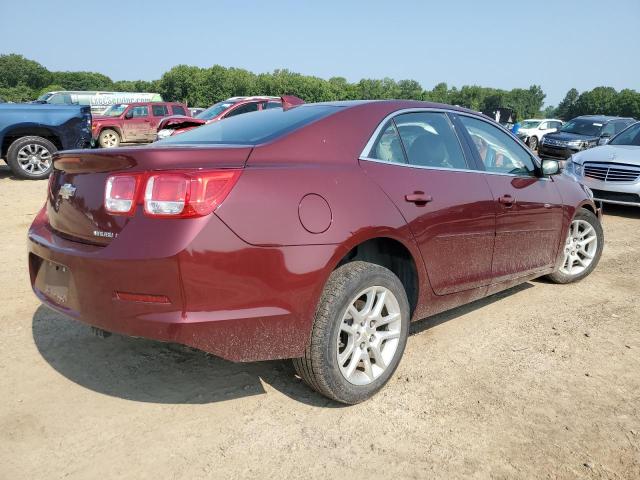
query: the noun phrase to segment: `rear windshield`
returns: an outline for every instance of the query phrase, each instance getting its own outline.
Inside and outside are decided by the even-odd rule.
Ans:
[[[172,136],[157,142],[156,145],[179,144],[185,145],[196,144],[233,144],[250,145],[263,143],[276,138],[336,112],[340,107],[325,105],[303,105],[285,111],[280,108],[248,113],[229,118],[200,127],[178,135]]]
[[[223,102],[219,102],[208,108],[203,111],[197,115],[197,118],[208,120],[212,119],[236,103],[237,102],[231,102],[225,101]]]
[[[575,134],[587,136],[599,136],[601,129],[602,131],[603,123],[587,119],[576,118],[570,121],[561,127],[560,131]]]

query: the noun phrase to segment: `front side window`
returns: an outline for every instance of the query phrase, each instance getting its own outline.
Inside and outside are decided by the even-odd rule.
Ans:
[[[536,176],[536,168],[533,160],[524,148],[520,146],[516,140],[498,128],[484,121],[472,117],[460,116],[461,121],[469,133],[480,158],[488,172],[510,174],[522,176]]]
[[[263,107],[263,109],[269,109],[278,108],[282,108],[282,106],[281,102],[276,102],[268,101]]]
[[[130,110],[132,113],[132,117],[134,118],[143,117],[147,117],[148,115],[148,107],[146,106],[135,106]]]
[[[380,160],[393,163],[406,163],[406,162],[399,135],[394,122],[390,120],[383,129],[368,155],[368,158]]]
[[[544,122],[540,125],[539,129],[542,130],[546,130],[550,128],[548,122]]]
[[[640,121],[634,125],[628,128],[611,140],[610,145],[629,145],[640,146]]]
[[[418,112],[398,115],[394,121],[402,142],[409,164],[418,166],[453,169],[469,169],[457,136],[454,131],[448,116],[444,113],[436,112]]]

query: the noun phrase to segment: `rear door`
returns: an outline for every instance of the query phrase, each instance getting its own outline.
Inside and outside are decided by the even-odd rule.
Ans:
[[[417,111],[397,115],[382,126],[377,136],[364,151],[360,163],[365,172],[378,183],[396,205],[406,220],[423,256],[431,285],[436,294],[442,295],[489,285],[491,279],[491,266],[495,229],[495,210],[492,195],[482,172],[478,172],[468,146],[459,141],[449,115],[441,111]]]
[[[480,118],[460,114],[459,119],[460,130],[464,131],[467,141],[472,148],[478,164],[486,171],[485,176],[492,192],[496,210],[496,235],[492,270],[495,282],[511,279],[526,275],[554,264],[560,241],[563,211],[561,196],[552,178],[543,178],[539,176],[539,169],[530,152],[510,135],[494,125]]]
[[[149,129],[144,132],[145,136],[145,140],[150,141],[156,140],[155,139],[159,123],[165,117],[169,115],[169,110],[168,105],[161,103],[150,103],[151,109],[151,115],[150,120]]]

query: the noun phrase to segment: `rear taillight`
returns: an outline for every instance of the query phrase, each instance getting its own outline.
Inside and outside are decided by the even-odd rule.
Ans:
[[[145,215],[159,217],[186,218],[206,215],[214,211],[222,202],[236,183],[242,170],[230,170],[212,171],[186,171],[152,172],[143,174],[121,175],[115,175],[108,178],[105,193],[105,209],[112,214],[127,215],[133,215],[137,204],[143,204]]]
[[[139,179],[139,175],[117,175],[108,177],[105,190],[105,208],[109,213],[123,215],[132,215],[135,208],[137,197]]]

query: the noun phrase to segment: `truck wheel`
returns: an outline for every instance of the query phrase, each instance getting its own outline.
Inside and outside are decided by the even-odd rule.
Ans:
[[[580,209],[576,214],[569,228],[568,234],[564,245],[562,262],[557,271],[547,277],[555,283],[565,284],[580,280],[589,275],[596,267],[602,254],[604,243],[604,236],[601,224],[597,216],[587,209]]]
[[[330,276],[320,299],[315,316],[310,338],[303,357],[292,360],[298,374],[311,388],[336,401],[348,404],[355,404],[370,398],[384,386],[396,370],[404,351],[409,331],[410,311],[406,293],[398,277],[388,269],[378,265],[361,261],[354,261],[337,268]]]
[[[57,147],[53,143],[46,139],[38,136],[27,136],[15,140],[9,147],[7,154],[7,162],[13,172],[17,177],[25,179],[43,179],[48,177],[52,169],[52,155],[57,151]]]
[[[100,147],[105,148],[109,148],[118,147],[121,141],[121,138],[117,131],[110,129],[105,129],[100,133],[99,138],[99,143]]]
[[[529,138],[529,148],[532,150],[536,150],[538,145],[538,141],[537,137],[533,136]]]

